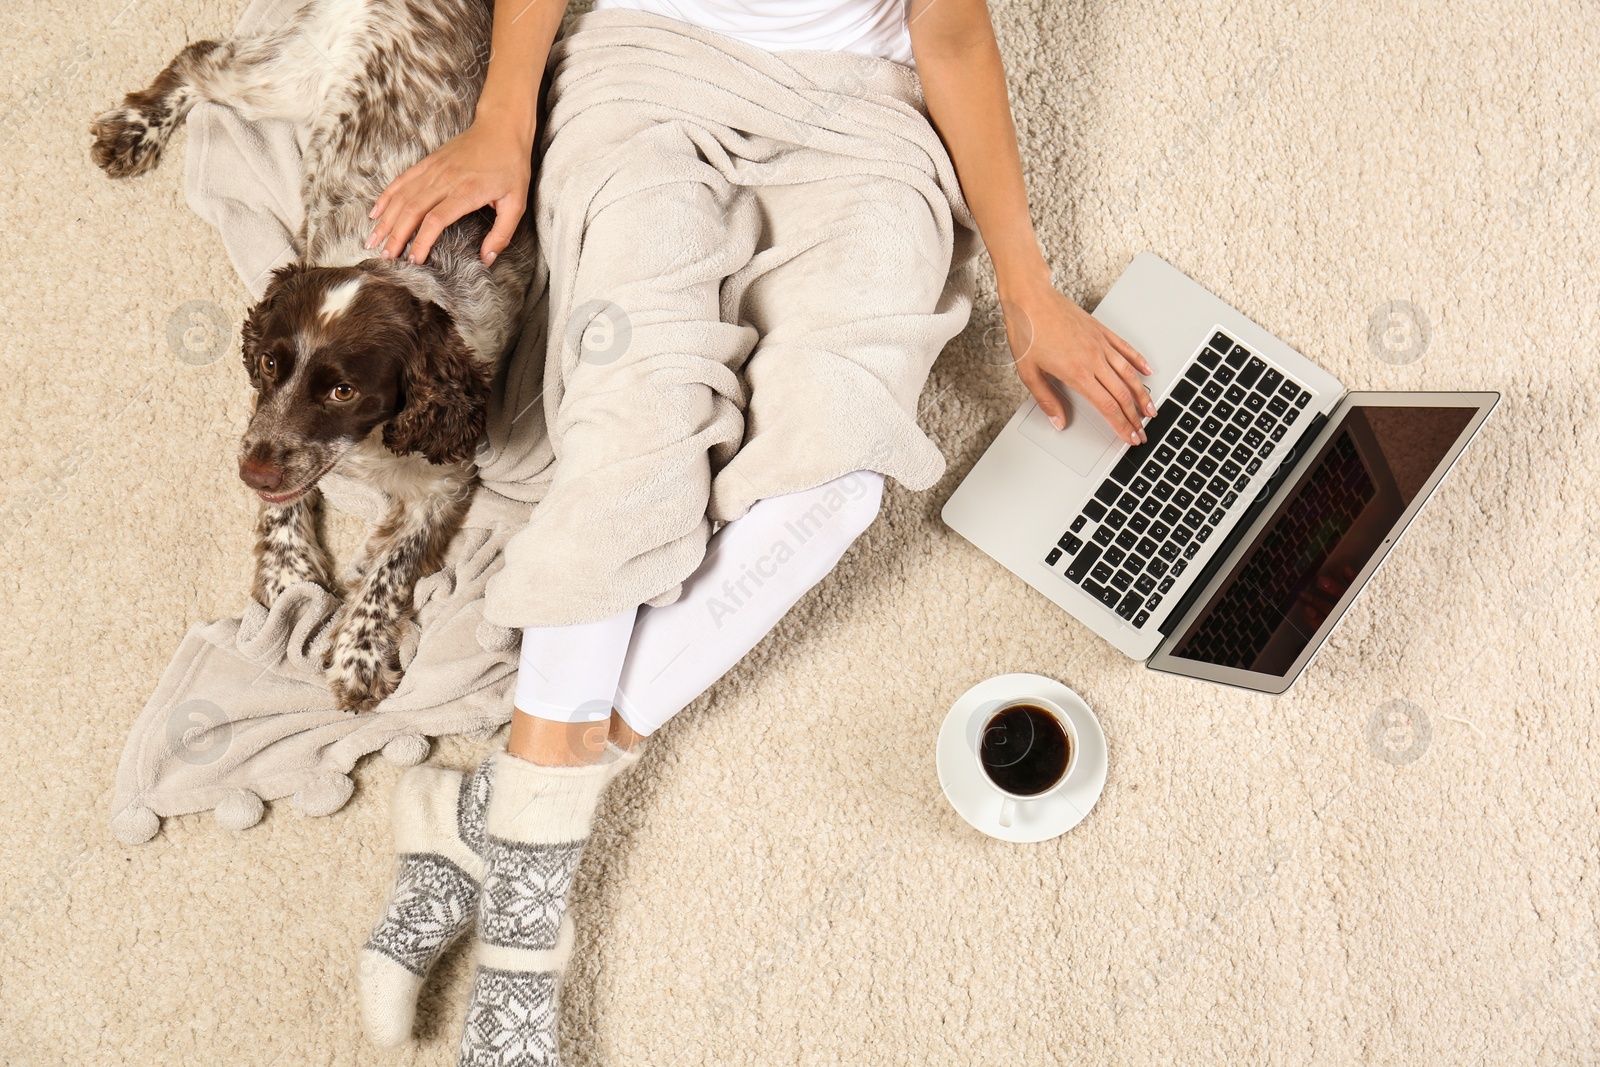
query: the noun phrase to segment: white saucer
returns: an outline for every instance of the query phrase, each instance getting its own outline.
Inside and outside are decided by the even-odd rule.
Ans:
[[[937,743],[937,770],[944,793],[957,812],[976,829],[997,839],[1014,842],[1037,842],[1056,837],[1082,822],[1098,800],[1107,778],[1108,748],[1098,720],[1081,697],[1060,682],[1039,675],[1019,673],[992,677],[972,687],[956,701],[944,721]],[[982,772],[973,750],[983,719],[995,703],[1029,697],[1047,699],[1064,710],[1076,728],[1079,748],[1075,767],[1064,784],[1052,794],[1039,800],[1019,803],[1011,827],[999,825],[1002,798]]]

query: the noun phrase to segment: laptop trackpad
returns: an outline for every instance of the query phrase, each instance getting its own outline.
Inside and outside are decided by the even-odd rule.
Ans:
[[[1030,410],[1020,426],[1021,434],[1084,478],[1089,476],[1109,449],[1119,441],[1101,416],[1081,400],[1074,398],[1066,406],[1068,423],[1063,430],[1057,431],[1035,401],[1030,403]]]

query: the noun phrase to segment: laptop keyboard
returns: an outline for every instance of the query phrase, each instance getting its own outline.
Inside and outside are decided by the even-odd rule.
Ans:
[[[1043,560],[1053,569],[1064,569],[1064,576],[1134,627],[1142,628],[1226,515],[1309,403],[1312,394],[1220,330],[1203,346],[1144,429],[1148,441],[1128,450]]]

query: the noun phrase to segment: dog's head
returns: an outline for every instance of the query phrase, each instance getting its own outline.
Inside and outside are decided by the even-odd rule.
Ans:
[[[348,452],[381,426],[384,445],[396,455],[419,453],[435,464],[470,459],[484,427],[490,384],[489,371],[475,362],[447,312],[432,301],[421,300],[383,271],[365,267],[307,267],[296,264],[277,269],[263,299],[249,312],[242,331],[244,365],[257,394],[255,409],[240,446],[240,478],[268,502],[288,503],[310,488]]]

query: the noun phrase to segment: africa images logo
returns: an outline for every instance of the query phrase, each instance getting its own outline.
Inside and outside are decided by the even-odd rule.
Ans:
[[[1411,701],[1396,698],[1376,708],[1369,719],[1366,732],[1369,747],[1381,760],[1398,766],[1410,764],[1421,758],[1431,744],[1432,730],[1431,721],[1423,709]]]

